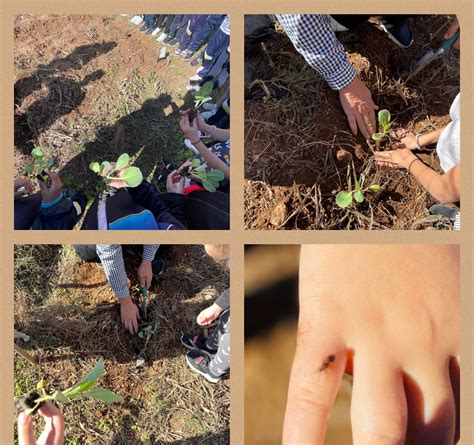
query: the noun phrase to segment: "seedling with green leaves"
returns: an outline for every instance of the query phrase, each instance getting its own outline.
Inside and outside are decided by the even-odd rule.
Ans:
[[[121,400],[120,396],[105,388],[95,386],[105,371],[104,359],[101,357],[95,366],[87,375],[83,377],[81,381],[63,391],[57,390],[51,394],[48,394],[45,389],[45,383],[42,379],[37,386],[37,390],[29,394],[23,401],[26,408],[25,413],[28,415],[34,413],[47,401],[64,403],[69,403],[74,400],[89,397],[108,403],[116,403]]]
[[[376,193],[380,192],[383,188],[378,184],[372,184],[365,188],[364,187],[365,176],[361,174],[360,180],[356,181],[354,190],[344,191],[340,191],[336,196],[336,203],[339,207],[344,208],[348,207],[355,200],[358,204],[362,203],[365,199],[364,192],[370,191]]]
[[[36,147],[31,151],[31,155],[33,158],[33,162],[25,166],[25,173],[36,176],[38,175],[42,175],[42,172],[46,169],[50,169],[54,163],[53,159],[46,160],[44,150],[40,147]]]
[[[201,163],[200,159],[193,159],[192,164],[187,170],[183,171],[181,175],[185,177],[194,176],[198,177],[201,181],[204,188],[210,192],[214,192],[216,191],[220,181],[224,179],[224,174],[222,171],[213,169],[206,172],[206,165]]]
[[[128,187],[137,187],[143,180],[143,176],[141,170],[137,167],[133,166],[129,166],[130,158],[127,153],[123,153],[114,164],[106,161],[101,163],[97,162],[92,162],[89,167],[94,172],[100,176],[107,182],[118,180],[124,181]],[[117,173],[121,171],[120,175]]]
[[[392,123],[391,122],[391,116],[390,112],[386,109],[383,109],[378,112],[378,114],[379,132],[373,134],[371,138],[375,141],[378,141],[384,138],[388,132],[391,127]]]
[[[194,110],[198,110],[203,104],[212,100],[212,98],[210,95],[213,89],[214,85],[212,81],[206,81],[202,86],[199,91],[195,93],[194,100]]]

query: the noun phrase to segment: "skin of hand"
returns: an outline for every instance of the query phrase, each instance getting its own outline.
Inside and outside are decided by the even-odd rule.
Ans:
[[[460,28],[459,21],[457,17],[453,20],[453,21],[448,28],[447,32],[445,33],[444,38],[446,40],[450,39]],[[453,47],[459,50],[460,48],[460,39],[459,37],[455,43],[454,43]]]
[[[180,123],[180,127],[185,137],[189,139],[192,142],[198,141],[200,139],[198,133],[197,119],[196,117],[190,125],[189,118],[189,111],[181,113]]]
[[[41,190],[41,194],[44,202],[47,203],[53,201],[59,197],[61,193],[62,189],[62,183],[60,178],[58,174],[45,169],[45,173],[49,176],[51,184],[48,187],[45,182],[39,181],[39,185]]]
[[[412,132],[404,129],[400,129],[396,131],[396,135],[400,140],[395,145],[396,149],[401,149],[406,148],[410,150],[414,150],[417,149],[416,139],[416,135]],[[422,134],[421,134],[418,141],[421,148],[428,146],[437,142],[444,128]]]
[[[130,297],[122,298],[119,299],[121,315],[121,320],[124,327],[132,334],[138,333],[138,321],[140,318],[138,307],[134,304]]]
[[[197,323],[201,326],[207,326],[211,324],[214,320],[216,320],[223,311],[223,309],[219,307],[215,302],[214,304],[200,312],[197,318]]]
[[[207,135],[211,133],[214,129],[214,125],[209,125],[205,122],[203,117],[202,117],[200,112],[198,110],[196,119],[197,125],[198,130]]]
[[[371,94],[368,88],[360,78],[356,77],[351,83],[339,91],[340,102],[347,117],[352,133],[356,136],[358,129],[366,139],[370,139],[372,134],[377,131],[375,112],[379,107],[373,102]]]
[[[408,168],[410,164],[413,160],[417,158],[408,147],[402,149],[393,150],[385,151],[376,151],[374,154],[374,158],[378,165],[385,167],[400,168]]]
[[[184,194],[184,188],[185,178],[181,176],[180,171],[181,170],[174,170],[167,176],[166,187],[167,191],[171,193]]]
[[[24,187],[28,193],[32,193],[34,189],[34,187],[30,179],[26,178],[19,178],[14,180],[14,191],[17,191],[19,188]]]
[[[27,415],[23,412],[19,414],[17,425],[18,425],[18,437],[19,445],[64,445],[64,419],[60,410],[48,401],[45,405],[38,410],[39,415],[45,420],[45,426],[43,431],[37,440],[34,435],[33,426],[33,419],[31,415]]]
[[[137,271],[139,281],[141,288],[146,287],[148,290],[150,286],[153,278],[152,264],[150,261],[142,260],[142,261]]]
[[[304,245],[301,250],[300,265],[300,309],[297,346],[290,379],[282,444],[324,445],[328,418],[345,371],[353,375],[351,410],[353,445],[420,445],[453,445],[459,433],[459,390],[460,306],[459,245]],[[335,358],[325,369],[321,368],[332,354]]]

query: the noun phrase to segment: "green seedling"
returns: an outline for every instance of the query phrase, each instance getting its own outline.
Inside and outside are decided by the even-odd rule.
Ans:
[[[210,192],[214,192],[216,191],[220,181],[224,179],[224,174],[222,171],[213,169],[214,170],[206,171],[206,165],[201,163],[200,159],[192,159],[192,166],[188,167],[188,169],[182,173],[182,176],[187,177],[194,175],[200,179],[202,184],[204,188]]]
[[[194,100],[194,110],[198,110],[203,104],[212,100],[212,98],[210,95],[213,89],[214,85],[212,81],[206,81],[202,86],[199,91],[195,93]]]
[[[386,109],[385,109],[378,111],[378,114],[379,132],[373,134],[371,138],[375,141],[378,141],[384,138],[386,135],[391,126],[391,116],[390,112]]]
[[[33,159],[33,162],[25,166],[25,173],[35,176],[40,175],[45,179],[42,173],[45,169],[50,169],[53,165],[54,161],[51,159],[46,160],[44,152],[40,147],[36,147],[31,151],[31,155]]]
[[[138,167],[129,166],[130,158],[127,153],[123,153],[118,159],[114,165],[106,161],[99,164],[99,162],[92,162],[89,167],[92,171],[102,177],[106,181],[120,180],[125,182],[128,187],[137,187],[143,181],[143,177],[142,173]],[[121,172],[120,177],[118,174],[119,170]]]
[[[364,189],[365,176],[363,174],[358,182],[357,180],[356,182],[354,190],[346,191],[340,191],[336,196],[336,203],[339,207],[344,208],[348,207],[354,200],[359,204],[363,202],[365,198],[364,193],[370,191],[376,193],[380,192],[383,188],[378,184],[372,184]]]
[[[101,357],[93,369],[76,384],[62,391],[58,390],[51,394],[48,394],[45,389],[45,383],[42,379],[37,385],[37,391],[33,391],[22,400],[25,406],[25,412],[27,415],[35,413],[46,401],[65,403],[69,403],[74,400],[86,397],[90,397],[108,403],[116,403],[121,400],[120,396],[107,389],[96,386],[98,381],[103,375],[105,371],[104,361]]]

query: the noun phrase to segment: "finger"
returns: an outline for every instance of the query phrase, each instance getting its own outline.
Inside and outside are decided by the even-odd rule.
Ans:
[[[23,412],[19,414],[17,423],[18,429],[18,437],[19,445],[35,445],[36,442],[33,431],[33,424],[32,417]]]
[[[428,366],[413,374],[413,379],[418,386],[418,390],[414,389],[414,384],[407,393],[411,409],[410,416],[409,435],[413,443],[425,443],[433,445],[451,445],[454,443],[456,419],[455,402],[449,372],[449,360],[444,360],[438,363],[430,358]]]
[[[375,112],[374,110],[379,108],[374,104],[374,108],[372,108],[367,112],[367,116],[369,121],[369,130],[371,134],[375,133],[377,127],[377,123],[376,119]]]
[[[404,391],[403,376],[389,361],[386,357],[382,357],[379,351],[361,351],[356,348],[354,359],[354,373],[351,408],[351,417],[353,437],[353,445],[375,444],[380,445],[404,445],[407,422],[407,404]]]
[[[300,320],[297,347],[291,372],[285,416],[283,436],[283,444],[310,444],[323,445],[326,432],[327,421],[341,382],[347,359],[347,354],[342,344],[334,339],[327,331],[314,329],[316,326],[306,329]],[[326,369],[321,370],[330,355],[334,355],[335,359]]]
[[[353,113],[349,113],[351,114],[347,114],[347,117],[349,125],[353,134],[356,135],[357,135],[357,122],[355,117]]]
[[[54,172],[48,171],[46,171],[46,172],[50,178],[51,182],[51,189],[55,189],[63,187],[62,186],[60,178],[58,174]]]
[[[38,411],[41,416],[45,419],[46,426],[44,431],[39,438],[39,442],[42,443],[56,445],[62,445],[64,442],[64,420],[63,416],[61,412],[57,407],[52,404],[48,402]]]
[[[356,122],[358,127],[365,139],[370,139],[371,135],[371,134],[366,125],[362,114],[356,112],[355,115]]]
[[[458,18],[455,18],[448,28],[444,36],[445,41],[446,40],[451,38],[459,28],[459,23]]]

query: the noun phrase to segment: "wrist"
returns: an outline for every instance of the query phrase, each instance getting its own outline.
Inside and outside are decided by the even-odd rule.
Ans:
[[[119,298],[118,299],[118,300],[121,306],[126,306],[130,304],[134,304],[130,296],[125,297]]]
[[[408,155],[403,158],[402,165],[404,168],[408,169],[411,163],[420,158],[410,152]]]

